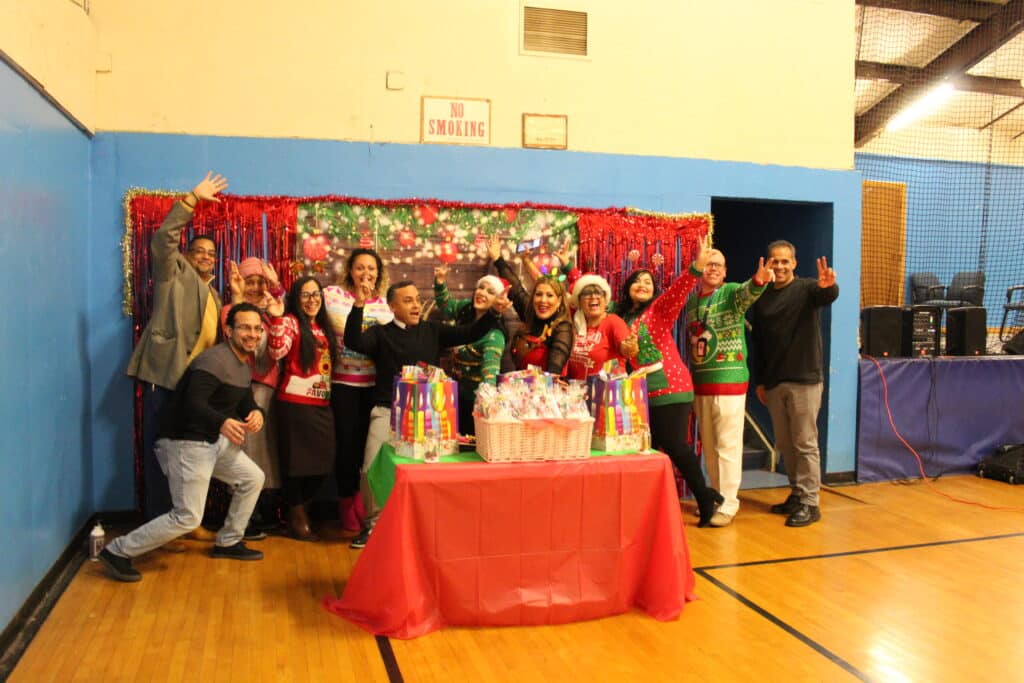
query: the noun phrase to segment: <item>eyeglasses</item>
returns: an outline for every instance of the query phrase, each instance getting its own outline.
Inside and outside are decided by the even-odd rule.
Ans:
[[[580,293],[579,298],[583,298],[604,297],[605,295],[604,291],[599,288],[593,288],[587,287]]]
[[[300,293],[300,299],[303,301],[316,300],[320,300],[322,296],[320,291],[314,291],[312,292],[304,292]]]
[[[207,249],[195,247],[190,250],[190,253],[197,255],[197,256],[204,255],[210,256],[211,258],[215,258],[217,253],[215,249]]]
[[[715,269],[725,269],[725,264],[723,263],[710,262],[705,264],[704,270]]]

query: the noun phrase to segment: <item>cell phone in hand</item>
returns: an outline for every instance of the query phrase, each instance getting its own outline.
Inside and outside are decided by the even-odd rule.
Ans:
[[[538,248],[541,243],[540,237],[535,239],[522,242],[517,246],[516,251],[518,253]]]

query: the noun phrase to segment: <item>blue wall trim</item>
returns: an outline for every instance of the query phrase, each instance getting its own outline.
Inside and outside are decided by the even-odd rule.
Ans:
[[[4,390],[0,396],[0,511],[0,624],[8,623],[95,508],[93,481],[89,346],[91,319],[88,303],[90,251],[90,140],[10,67],[0,61],[0,285],[7,294],[0,321],[0,352]]]

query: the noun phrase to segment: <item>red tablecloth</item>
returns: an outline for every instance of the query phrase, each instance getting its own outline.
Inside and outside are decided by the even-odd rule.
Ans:
[[[439,465],[401,465],[397,469],[395,486],[368,544],[355,565],[341,599],[325,598],[323,606],[374,634],[402,638],[414,638],[447,625],[514,625],[563,623],[622,613],[636,606],[660,621],[677,619],[685,602],[693,599],[694,581],[670,461],[660,453],[541,463],[455,463]]]

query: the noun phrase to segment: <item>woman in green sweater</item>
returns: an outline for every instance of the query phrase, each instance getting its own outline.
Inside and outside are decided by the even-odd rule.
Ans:
[[[459,385],[459,431],[463,434],[475,435],[473,411],[476,390],[481,383],[495,384],[508,335],[500,316],[498,325],[475,342],[452,349],[453,374]],[[506,284],[495,275],[485,275],[478,280],[472,299],[452,299],[446,283],[449,269],[445,264],[434,269],[434,285],[435,303],[444,318],[454,321],[456,325],[470,324],[480,318],[505,297]]]

